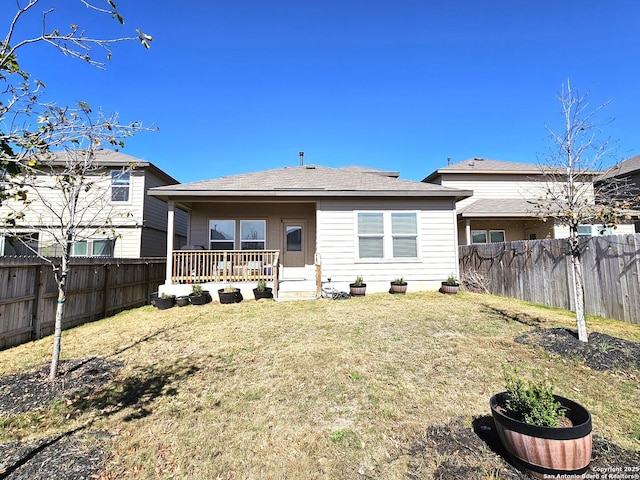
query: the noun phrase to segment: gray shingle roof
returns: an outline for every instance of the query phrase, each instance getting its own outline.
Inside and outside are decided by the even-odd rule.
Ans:
[[[433,196],[463,198],[470,196],[471,192],[437,185],[399,179],[376,171],[352,167],[342,168],[332,168],[320,166],[307,165],[298,167],[289,167],[236,175],[178,185],[159,187],[149,190],[152,195],[164,197],[179,196],[183,197],[252,195],[267,196],[412,196]]]
[[[542,175],[547,172],[557,172],[562,173],[566,169],[550,167],[538,164],[511,162],[494,160],[490,160],[479,158],[472,158],[441,168],[440,168],[423,179],[423,182],[430,182],[443,174],[462,174],[466,173],[485,174],[494,174],[498,173],[520,175]]]
[[[604,179],[614,177],[619,177],[629,175],[635,172],[640,170],[640,154],[635,156],[621,162],[607,170],[606,170],[601,178]]]
[[[504,199],[480,199],[458,210],[458,212],[463,218],[476,217],[538,217],[534,205],[523,199]]]

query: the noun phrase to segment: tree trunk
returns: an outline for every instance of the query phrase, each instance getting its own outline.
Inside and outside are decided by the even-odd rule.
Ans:
[[[578,238],[574,238],[570,239],[571,247],[571,260],[573,269],[574,297],[575,303],[576,321],[578,333],[578,339],[583,342],[588,342],[588,335],[585,316],[585,301],[584,294],[583,273],[581,257],[579,246]]]
[[[68,265],[67,260],[63,257],[61,266],[59,272],[56,272],[56,278],[58,289],[58,298],[56,310],[54,333],[53,348],[49,378],[51,380],[55,379],[58,373],[58,368],[61,350],[61,344],[62,326],[65,309],[66,295],[66,283],[68,271]]]

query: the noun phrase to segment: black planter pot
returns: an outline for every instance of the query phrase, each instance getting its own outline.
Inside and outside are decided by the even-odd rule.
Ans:
[[[219,299],[221,304],[227,304],[238,303],[242,301],[243,297],[239,289],[237,289],[232,292],[225,292],[223,288],[218,290]]]
[[[569,399],[554,394],[554,397],[566,411],[565,415],[573,423],[573,427],[542,427],[530,425],[507,416],[502,409],[507,393],[503,392],[490,397],[490,405],[497,432],[503,445],[512,458],[533,476],[537,478],[566,478],[572,475],[578,476],[587,471],[590,462],[592,451],[592,421],[590,412],[583,406]]]
[[[191,304],[196,305],[203,305],[211,302],[212,298],[209,292],[205,290],[200,294],[190,294],[188,297]]]
[[[176,300],[176,296],[166,297],[167,298],[160,296],[155,300],[155,306],[160,310],[171,308],[175,305]]]
[[[366,284],[357,285],[353,284],[350,284],[350,295],[353,296],[365,296],[366,292]]]
[[[272,287],[267,287],[265,290],[261,291],[256,288],[253,289],[254,296],[255,300],[264,299],[272,299],[273,297]]]
[[[183,295],[185,296],[180,296],[176,297],[176,302],[175,302],[177,306],[181,307],[189,305],[190,301],[189,296]]]

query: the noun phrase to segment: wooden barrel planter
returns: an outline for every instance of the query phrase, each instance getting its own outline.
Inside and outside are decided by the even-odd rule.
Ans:
[[[390,287],[389,293],[394,294],[402,294],[406,293],[408,284],[405,282],[401,284],[391,282]]]
[[[351,285],[350,283],[350,295],[353,296],[365,296],[366,292],[366,284],[362,284],[358,285],[352,283]]]
[[[457,284],[453,285],[446,282],[442,282],[441,285],[440,292],[446,294],[457,294],[459,290],[459,284]]]
[[[566,411],[565,415],[574,425],[570,427],[543,427],[530,425],[506,416],[501,407],[504,403],[506,392],[501,392],[490,398],[490,405],[492,414],[500,440],[511,457],[533,476],[537,478],[548,478],[552,477],[563,478],[558,475],[577,476],[586,472],[591,461],[592,449],[592,420],[590,412],[583,406],[569,399],[554,394],[554,397]]]

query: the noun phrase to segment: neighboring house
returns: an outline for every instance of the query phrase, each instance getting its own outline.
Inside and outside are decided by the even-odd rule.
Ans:
[[[264,278],[284,295],[287,286],[313,296],[319,292],[321,281],[343,291],[358,276],[363,276],[369,292],[388,291],[390,282],[400,276],[409,282],[409,290],[435,290],[450,274],[458,272],[455,204],[472,192],[399,179],[397,172],[386,172],[357,167],[335,168],[308,165],[282,168],[185,184],[158,187],[150,190],[149,194],[169,203],[170,208],[180,208],[189,212],[188,251],[169,247],[167,254],[167,278],[160,290],[183,294],[189,291],[188,283],[204,283],[209,288],[219,288],[228,283],[252,289],[258,279]],[[170,212],[168,232],[174,229]]]
[[[600,182],[607,181],[613,178],[622,181],[627,181],[630,183],[632,191],[627,193],[635,197],[639,196],[640,186],[640,155],[636,155],[619,163],[605,172],[603,176],[599,178],[596,184]],[[634,223],[636,233],[640,233],[640,221],[636,219]]]
[[[98,169],[94,173],[99,182],[96,186],[96,191],[101,197],[98,202],[87,199],[86,212],[93,210],[90,222],[101,225],[108,216],[113,224],[104,232],[75,243],[72,247],[72,256],[104,256],[126,258],[166,256],[167,232],[167,202],[146,194],[150,188],[177,184],[176,180],[149,162],[113,150],[100,150],[96,152]],[[27,255],[34,254],[24,245],[25,241],[42,256],[57,256],[59,252],[46,228],[56,222],[39,206],[39,202],[45,201],[53,205],[59,204],[61,209],[64,203],[58,191],[49,187],[53,185],[52,174],[64,161],[64,154],[59,152],[41,166],[42,173],[37,175],[36,184],[43,200],[33,193],[26,197],[34,202],[29,206],[24,219],[18,221],[14,229],[0,228],[0,255]],[[184,211],[176,211],[173,245],[182,245],[186,243],[187,215]],[[0,206],[0,213],[5,219],[11,204]],[[21,204],[15,204],[15,208],[21,208]]]
[[[543,222],[534,205],[537,200],[543,197],[545,189],[549,188],[549,183],[541,167],[537,165],[473,158],[441,168],[427,176],[423,181],[457,189],[471,190],[473,195],[458,202],[457,207],[457,224],[459,244],[485,243],[548,238],[563,238],[569,235],[568,227],[556,223],[551,219]],[[585,225],[580,227],[579,235],[587,236],[613,233],[611,229],[603,229],[601,225]],[[583,183],[593,198],[593,180],[601,172],[595,172],[584,176]],[[633,233],[633,225],[621,225],[616,229],[615,234]],[[565,183],[560,183],[556,188],[565,188]]]

